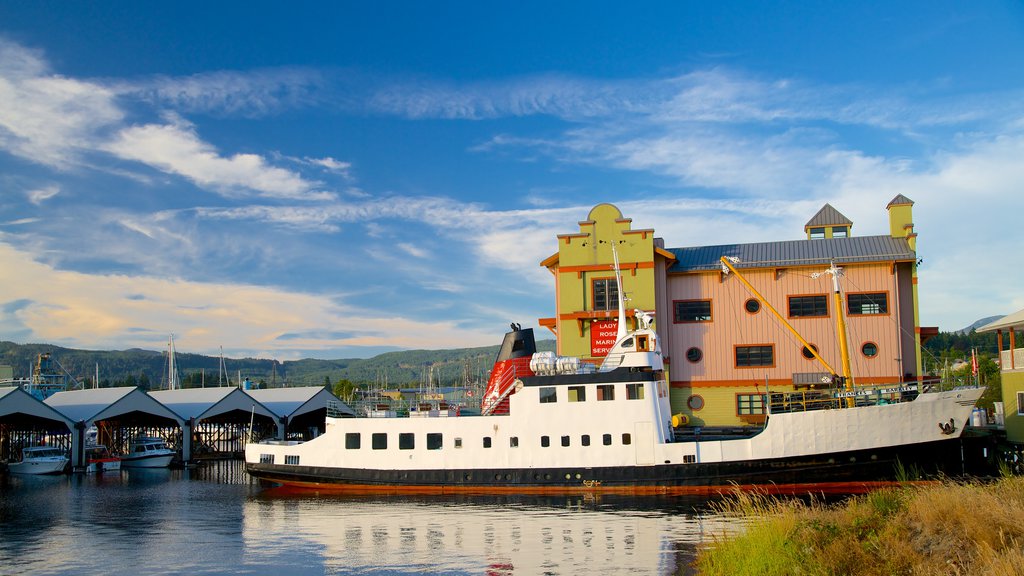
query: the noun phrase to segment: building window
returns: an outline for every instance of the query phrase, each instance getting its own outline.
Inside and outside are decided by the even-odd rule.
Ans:
[[[809,229],[809,239],[821,239],[825,238],[825,227],[814,227]]]
[[[788,300],[789,308],[789,315],[791,318],[800,317],[823,317],[828,316],[828,312],[827,299],[826,295],[814,295],[810,296],[790,296]]]
[[[298,465],[301,458],[297,455],[285,455],[285,465]]]
[[[712,319],[711,304],[711,300],[679,300],[673,302],[674,310],[674,321],[677,323],[702,322],[710,322]]]
[[[1024,415],[1024,392],[1017,392],[1017,406],[1018,404],[1017,413],[1019,415]]]
[[[608,446],[612,445],[612,435],[610,434],[603,434],[602,439],[603,445]]]
[[[608,384],[603,385],[597,385],[597,401],[607,401],[614,400],[615,396],[614,391],[614,385]]]
[[[399,450],[410,450],[414,449],[415,445],[415,437],[413,433],[399,433]]]
[[[568,402],[583,402],[586,400],[585,387],[583,386],[569,386],[568,389]]]
[[[582,435],[581,438],[581,445],[585,447],[590,445],[590,436],[588,435]]]
[[[761,306],[760,302],[755,298],[751,298],[746,300],[744,304],[744,308],[748,313],[755,314],[760,310]]]
[[[371,439],[372,449],[377,450],[383,450],[387,449],[387,433],[373,433]]]
[[[539,390],[540,403],[555,403],[557,399],[556,387],[540,387]]]
[[[483,437],[483,448],[491,448],[492,446],[492,438],[490,437]]]
[[[441,450],[443,443],[443,435],[440,433],[428,433],[426,438],[427,446],[427,450]],[[461,439],[456,439],[456,447],[461,447]]]
[[[819,350],[817,346],[811,343],[810,350],[807,346],[803,347],[801,353],[803,357],[809,360],[813,360],[815,358],[814,353],[818,353]]]
[[[550,440],[549,436],[545,435],[541,437],[541,446],[546,448],[550,446]]]
[[[644,398],[644,385],[641,383],[632,383],[626,385],[627,393],[627,399],[632,400],[639,400]]]
[[[760,394],[737,394],[737,415],[760,415],[765,413],[765,396]]]
[[[754,346],[737,346],[735,349],[735,365],[737,368],[744,367],[757,367],[774,366],[774,352],[773,345],[758,345]]]
[[[847,294],[847,311],[849,315],[863,315],[888,314],[887,298],[888,294],[884,292],[880,293],[869,293]]]
[[[622,436],[622,444],[625,445],[630,445],[631,443],[631,434],[629,433],[623,433]]]
[[[862,345],[862,353],[865,357],[872,358],[876,357],[878,353],[878,345],[872,342],[867,342]]]
[[[692,410],[697,411],[701,410],[704,406],[704,401],[701,395],[693,395],[688,398],[687,402],[687,406]]]
[[[843,238],[848,237],[849,233],[849,228],[846,226],[836,226],[832,228],[832,238]]]
[[[615,310],[618,306],[618,287],[615,278],[608,278],[604,279],[596,279],[592,281],[593,293],[593,310]]]
[[[274,454],[267,454],[265,453],[260,455],[260,464],[274,464],[275,457]]]
[[[692,363],[696,363],[700,361],[703,355],[701,349],[696,347],[692,347],[687,350],[685,355],[687,360]]]
[[[361,445],[361,433],[346,433],[345,438],[345,445],[346,449],[360,449]]]
[[[564,447],[569,447],[570,445],[570,436],[566,435],[565,435],[561,437],[561,445]]]

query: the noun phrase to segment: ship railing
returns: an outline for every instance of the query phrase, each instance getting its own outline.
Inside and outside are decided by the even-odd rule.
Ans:
[[[515,389],[513,382],[518,378],[516,366],[513,365],[510,370],[503,375],[497,383],[496,388],[500,390],[505,389],[497,398],[487,404],[481,411],[481,415],[486,416],[491,414]]]
[[[829,389],[771,393],[768,402],[769,413],[775,414],[830,409],[841,409],[853,406],[884,405],[910,401],[917,397],[922,390],[917,382],[908,383],[866,386],[849,391],[835,388]],[[847,402],[852,398],[853,402]]]

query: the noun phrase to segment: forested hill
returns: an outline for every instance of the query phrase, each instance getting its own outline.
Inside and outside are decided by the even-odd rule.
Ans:
[[[381,382],[393,387],[425,383],[433,365],[434,382],[443,385],[461,383],[468,379],[485,378],[500,347],[496,346],[442,350],[415,350],[390,352],[367,359],[320,360],[312,359],[280,362],[270,359],[242,358],[224,358],[230,382],[235,384],[240,376],[271,387],[282,386],[323,385],[328,378],[332,384],[343,378],[357,384]],[[39,354],[46,353],[80,382],[91,387],[98,366],[100,387],[134,385],[157,390],[166,385],[167,353],[137,349],[119,351],[87,351],[42,344],[18,344],[0,341],[0,364],[12,367],[15,378],[27,378]],[[175,352],[176,364],[184,387],[218,386],[220,357]],[[552,351],[556,348],[554,339],[537,341],[538,351]]]

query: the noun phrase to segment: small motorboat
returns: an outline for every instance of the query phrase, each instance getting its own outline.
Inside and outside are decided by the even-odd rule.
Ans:
[[[137,437],[131,441],[129,452],[120,457],[121,466],[129,468],[167,468],[177,453],[168,447],[164,439],[157,437]]]
[[[68,465],[69,461],[66,451],[60,448],[48,446],[32,446],[23,448],[21,461],[9,464],[8,468],[11,473],[39,475],[64,473]]]
[[[86,473],[117,471],[121,470],[121,458],[112,455],[105,445],[97,444],[87,446],[85,450],[86,456],[86,465],[85,469]]]

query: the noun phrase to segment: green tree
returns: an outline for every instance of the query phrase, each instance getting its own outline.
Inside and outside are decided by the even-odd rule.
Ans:
[[[358,387],[348,379],[339,379],[331,388],[333,393],[339,398],[345,401],[350,401]],[[330,387],[329,378],[327,378],[329,388]]]

